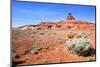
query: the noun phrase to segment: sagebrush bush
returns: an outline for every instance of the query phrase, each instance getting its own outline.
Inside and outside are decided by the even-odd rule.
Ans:
[[[38,51],[39,48],[37,46],[33,45],[32,48],[31,53],[39,52]]]
[[[76,35],[80,37],[76,38],[70,38],[72,39],[69,38],[66,42],[66,46],[67,44],[68,49],[74,53],[79,53],[85,51],[87,51],[89,49],[90,45],[90,43],[85,33],[83,35],[83,33],[79,35]]]
[[[76,39],[78,40],[74,41],[76,45],[75,46],[76,49],[74,50],[80,51],[81,50],[86,51],[84,50],[88,50],[90,43],[89,45],[89,40],[86,38],[79,38],[81,39]]]

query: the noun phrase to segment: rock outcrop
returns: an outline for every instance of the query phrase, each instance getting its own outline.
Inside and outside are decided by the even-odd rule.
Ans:
[[[75,20],[75,18],[71,15],[73,14],[69,13],[66,19],[67,20],[64,20],[56,22],[41,22],[40,24],[34,25],[27,25],[19,27],[20,30],[39,30],[43,29],[41,30],[46,29],[89,29],[87,28],[91,29],[89,28],[94,29],[95,29],[95,24],[90,22],[85,21]]]
[[[69,13],[67,18],[65,19],[68,20],[75,20],[75,18],[71,15],[73,14]]]

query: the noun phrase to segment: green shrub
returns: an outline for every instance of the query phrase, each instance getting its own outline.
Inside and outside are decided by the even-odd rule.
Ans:
[[[39,49],[36,45],[33,45],[31,51],[31,53],[35,54],[33,53],[38,52],[38,48]]]
[[[81,39],[77,39],[76,42],[76,46],[75,47],[77,51],[81,50],[85,50],[83,51],[88,50],[90,43],[89,45],[89,40],[86,38],[79,38]]]
[[[66,41],[66,44],[69,50],[73,53],[79,53],[83,51],[87,51],[89,49],[90,45],[90,43],[86,35],[87,34],[83,34],[83,33],[77,36],[80,36],[77,38],[70,39]]]

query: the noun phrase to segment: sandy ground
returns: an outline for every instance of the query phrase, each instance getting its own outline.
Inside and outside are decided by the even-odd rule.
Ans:
[[[90,40],[91,46],[94,50],[95,48],[95,30],[83,30],[85,29],[81,30],[83,29],[79,30],[80,29],[76,30],[67,30],[69,29],[63,30],[51,30],[47,29],[49,30],[13,30],[12,33],[13,33],[12,36],[12,51],[13,55],[17,55],[15,59],[15,57],[13,58],[15,62],[21,62],[17,64],[19,65],[23,65],[36,64],[40,64],[55,63],[71,62],[84,61],[92,61],[96,60],[95,57],[95,55],[91,56],[86,56],[88,57],[81,56],[74,54],[69,53],[69,51],[66,45],[65,44],[65,43],[67,39],[67,35],[69,31],[70,33],[70,31],[74,33],[83,32],[89,33],[88,34],[88,39]]]

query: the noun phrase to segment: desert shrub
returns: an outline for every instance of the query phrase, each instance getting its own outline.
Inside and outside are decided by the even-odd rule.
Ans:
[[[87,33],[83,32],[79,32],[77,35],[77,38],[87,38]]]
[[[64,40],[62,39],[58,39],[57,42],[59,44],[64,44]]]
[[[68,32],[67,34],[67,38],[71,39],[75,37],[76,34],[72,32]]]
[[[20,55],[16,53],[16,52],[13,48],[12,50],[12,54],[11,52],[12,61],[11,59],[12,63],[12,67],[15,67],[16,65],[24,63],[24,61],[22,60],[16,61],[16,59],[20,58]]]
[[[43,31],[42,33],[41,31],[40,35],[44,35]]]
[[[36,47],[33,46],[31,52],[33,54],[39,51],[37,50],[40,48]]]
[[[88,50],[90,43],[89,45],[89,40],[85,38],[79,38],[81,39],[76,39],[78,40],[74,41],[76,45],[75,46],[76,49],[74,50],[80,51],[81,50],[86,51],[84,50]]]
[[[48,49],[50,47],[44,43],[42,43],[34,42],[32,45],[32,47],[30,51],[32,54],[37,54],[43,49]]]
[[[71,52],[76,54],[77,52],[77,54],[85,51],[89,50],[90,44],[90,43],[86,35],[87,34],[82,34],[84,33],[80,34],[79,33],[78,38],[75,38],[67,40],[66,43],[69,50],[70,52],[71,50]]]
[[[38,54],[39,50],[42,48],[39,43],[35,42],[35,44],[34,42],[31,50],[30,50],[32,54]]]
[[[16,52],[13,48],[12,51],[11,56],[13,60],[16,58],[20,58],[20,55],[17,53]]]
[[[92,48],[90,48],[87,50],[78,52],[78,55],[86,57],[89,56],[94,56],[96,54],[96,50]]]

